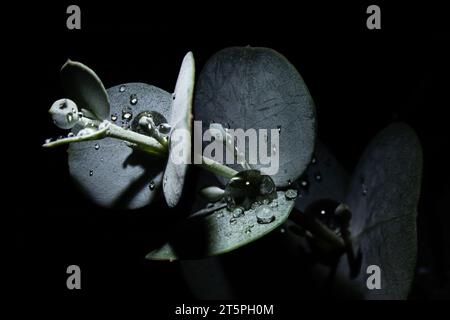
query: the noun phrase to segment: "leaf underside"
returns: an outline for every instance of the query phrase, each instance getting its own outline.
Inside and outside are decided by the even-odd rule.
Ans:
[[[236,218],[236,223],[229,223],[232,216],[232,212],[225,208],[219,210],[205,217],[189,219],[187,223],[177,230],[173,239],[161,247],[149,253],[146,258],[150,260],[162,260],[193,259],[208,256],[213,256],[229,252],[254,241],[271,232],[285,222],[294,206],[295,200],[287,200],[283,191],[278,191],[278,206],[274,207],[270,207],[275,219],[271,223],[265,224],[261,224],[257,222],[256,213],[257,208],[246,211],[244,216]]]
[[[416,259],[417,247],[416,221],[418,200],[420,193],[422,170],[422,151],[420,143],[414,131],[404,123],[395,123],[382,130],[372,141],[364,153],[353,175],[350,185],[347,201],[353,215],[351,223],[351,231],[354,238],[355,248],[361,248],[363,256],[361,270],[358,277],[350,283],[367,299],[407,299],[413,277]],[[366,272],[368,265],[378,265],[381,270],[381,290],[369,290],[366,285],[366,281],[369,276]],[[339,273],[343,278],[348,272],[347,263],[341,258]]]
[[[315,131],[315,107],[310,94],[301,76],[288,60],[274,50],[266,48],[235,47],[222,50],[209,59],[199,76],[196,88],[194,104],[195,120],[203,120],[203,130],[208,129],[211,122],[222,124],[223,128],[240,129],[267,129],[270,138],[270,129],[280,129],[280,143],[278,152],[280,170],[276,174],[271,176],[277,186],[288,186],[289,182],[297,179],[309,164],[314,147]],[[253,165],[254,169],[261,169],[268,166],[260,163],[258,158],[258,163]],[[246,150],[238,150],[245,153],[247,160],[249,155],[249,146],[246,142]],[[243,170],[239,165],[230,165],[236,170]],[[222,184],[226,184],[225,180],[221,179]]]
[[[155,199],[161,186],[164,167],[164,161],[155,158],[133,149],[126,145],[123,141],[111,138],[106,138],[98,141],[89,141],[70,144],[68,151],[69,170],[72,177],[91,201],[103,207],[134,209],[148,205]],[[171,95],[157,87],[140,83],[130,83],[109,88],[108,91],[111,107],[108,119],[118,125],[130,125],[133,118],[143,111],[157,111],[167,119],[170,115]],[[123,118],[123,110],[131,111],[133,117],[126,122]],[[130,104],[130,97],[134,93],[138,99],[136,104]],[[153,182],[153,188],[149,187]]]

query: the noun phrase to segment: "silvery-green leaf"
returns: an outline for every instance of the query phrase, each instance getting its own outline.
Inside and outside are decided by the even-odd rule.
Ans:
[[[422,152],[421,145],[415,133],[408,125],[401,123],[394,123],[383,130],[375,137],[367,148],[358,164],[351,181],[347,201],[352,212],[351,229],[356,249],[360,248],[362,252],[362,266],[358,277],[352,283],[366,299],[407,299],[415,269],[417,245],[416,222],[416,213],[420,193],[422,170]],[[369,290],[366,285],[366,281],[369,275],[365,272],[370,265],[377,265],[381,270],[381,290]],[[348,275],[346,259],[341,259],[339,275]]]
[[[192,102],[194,86],[195,72],[195,64],[193,55],[190,51],[184,58],[181,66],[173,96],[172,110],[171,112],[170,123],[173,129],[170,135],[169,156],[166,168],[164,172],[163,189],[166,201],[169,207],[175,207],[180,200],[189,163],[191,162]],[[175,136],[182,140],[175,142]]]
[[[68,97],[74,101],[78,106],[80,108],[86,109],[93,113],[99,120],[107,119],[110,113],[110,106],[107,93],[102,82],[92,69],[81,63],[69,60],[62,66],[61,73],[62,85]]]
[[[158,159],[133,149],[126,145],[123,141],[111,138],[106,138],[101,140],[75,143],[71,144],[68,150],[69,169],[73,178],[88,197],[98,205],[106,207],[114,207],[134,209],[147,205],[154,200],[160,189],[164,167],[164,159]],[[140,83],[129,83],[110,88],[108,91],[111,108],[107,118],[113,123],[129,129],[134,119],[143,111],[156,111],[161,115],[153,118],[165,124],[170,114],[171,95],[157,87]],[[138,99],[131,101],[130,97]]]
[[[273,50],[268,48],[234,47],[222,50],[217,53],[207,62],[198,79],[194,103],[195,107],[195,119],[203,121],[203,130],[208,129],[210,123],[221,123],[225,128],[238,129],[268,129],[270,138],[270,129],[279,129],[280,145],[275,147],[274,156],[279,156],[279,171],[272,176],[277,186],[286,186],[300,176],[306,168],[310,161],[314,146],[315,134],[315,107],[310,94],[301,76],[285,57]],[[262,169],[269,165],[262,165],[258,156],[258,163],[252,166],[256,169]],[[249,148],[246,142],[246,149],[239,151],[244,153],[249,161]],[[230,165],[237,170],[242,170],[241,165]],[[269,149],[273,149],[271,144],[269,139]],[[222,183],[227,183],[222,178]]]
[[[322,142],[317,141],[312,159],[306,170],[301,177],[296,181],[299,189],[299,196],[296,202],[296,208],[303,211],[312,203],[321,199],[331,199],[340,202],[344,202],[349,180],[349,175],[326,146]]]
[[[228,252],[250,243],[258,239],[272,231],[283,223],[288,217],[295,203],[295,199],[287,198],[284,192],[279,191],[277,200],[271,205],[261,205],[246,211],[238,216],[226,208],[220,209],[209,215],[198,218],[191,218],[187,220],[187,223],[175,231],[174,237],[167,243],[160,248],[149,253],[146,258],[152,260],[164,260],[187,259],[198,258],[206,256],[213,256]]]

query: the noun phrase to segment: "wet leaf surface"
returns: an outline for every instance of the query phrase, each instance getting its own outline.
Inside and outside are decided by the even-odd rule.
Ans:
[[[295,199],[287,199],[284,192],[278,191],[277,206],[263,205],[251,209],[235,218],[232,211],[225,208],[216,211],[210,215],[199,218],[190,218],[187,223],[174,232],[174,238],[160,248],[149,253],[146,258],[152,260],[168,260],[200,258],[206,256],[212,256],[217,255],[231,251],[254,241],[269,233],[282,224],[288,217],[295,203]],[[262,221],[261,210],[266,209],[263,218],[271,218]]]
[[[353,215],[351,222],[351,230],[355,243],[355,249],[361,248],[363,256],[361,271],[358,276],[351,284],[367,299],[406,299],[412,282],[416,260],[417,245],[416,224],[417,207],[420,191],[422,171],[422,152],[421,145],[414,131],[404,123],[395,123],[382,130],[372,141],[364,153],[353,175],[350,186],[347,201]],[[366,270],[369,265],[378,265],[381,270],[381,290],[369,290],[366,286],[367,275]],[[344,278],[348,273],[347,262],[341,259],[339,275]]]
[[[98,141],[89,141],[70,144],[68,151],[69,168],[71,176],[87,196],[95,203],[101,206],[133,209],[145,206],[152,202],[156,197],[161,186],[165,161],[145,154],[129,147],[122,141],[110,138],[106,138]],[[111,108],[107,118],[112,122],[128,129],[134,117],[145,111],[156,111],[167,119],[170,115],[171,95],[157,87],[140,83],[129,83],[108,89],[109,99],[111,103]],[[130,95],[136,95],[138,101],[133,105],[130,101]]]
[[[273,50],[265,48],[234,47],[221,50],[209,59],[199,76],[195,97],[195,120],[203,120],[203,130],[208,129],[210,123],[221,123],[224,128],[239,129],[268,129],[270,136],[270,129],[278,129],[280,137],[279,150],[273,151],[279,155],[279,171],[272,177],[277,186],[287,186],[289,180],[294,181],[301,175],[311,160],[314,145],[315,133],[315,107],[309,92],[302,78],[295,68],[280,54]],[[259,162],[253,168],[258,169],[267,167]],[[241,165],[229,165],[237,170],[242,170]],[[245,153],[248,159],[249,151],[247,142]]]

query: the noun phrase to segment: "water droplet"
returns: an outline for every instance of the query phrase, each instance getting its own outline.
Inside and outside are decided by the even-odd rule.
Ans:
[[[133,115],[132,112],[131,108],[127,107],[124,107],[122,110],[122,119],[128,122],[129,121],[131,120]]]
[[[126,86],[125,85],[121,85],[119,88],[119,92],[124,92],[126,90]]]
[[[67,136],[69,138],[74,137],[74,133],[73,132],[69,132]]]
[[[160,125],[159,123],[158,129],[160,133],[164,134],[168,134],[170,131],[171,130],[171,126],[167,123],[161,123]]]
[[[325,210],[321,210],[320,213],[320,214],[325,215],[326,213],[326,211]]]
[[[265,195],[272,194],[270,193],[274,192],[276,187],[272,179],[268,176],[263,176],[261,181],[260,188],[260,194],[264,196]]]
[[[244,210],[241,208],[239,207],[233,210],[233,218],[238,218],[244,216]]]
[[[175,100],[176,96],[176,94],[174,92],[172,95],[172,99]]]
[[[311,164],[316,164],[317,162],[317,160],[315,156],[313,155],[312,159],[311,160]]]
[[[253,225],[251,225],[247,227],[246,228],[244,232],[247,234],[251,233],[251,232]]]
[[[229,221],[231,225],[232,224],[233,225],[237,223],[237,222],[236,218],[232,217]]]
[[[111,119],[114,123],[118,118],[117,114],[113,114],[111,115]]]
[[[314,176],[315,180],[319,182],[322,181],[322,176],[320,172],[316,172],[315,174],[314,172]]]
[[[256,214],[257,222],[261,224],[267,224],[273,222],[275,219],[275,217],[273,213],[270,208],[266,205],[262,205],[257,209]]]
[[[138,103],[138,99],[136,94],[131,94],[130,97],[130,104],[132,105],[136,105]]]
[[[292,189],[288,189],[285,193],[285,195],[286,199],[291,200],[296,199],[298,194],[297,191],[297,190]]]
[[[291,186],[292,184],[292,182],[289,178],[288,182],[288,186]]]
[[[249,183],[251,182],[247,181],[245,183],[247,186],[251,184]]]
[[[303,176],[300,180],[300,186],[302,190],[307,191],[309,190],[309,181],[307,177],[308,176]]]
[[[99,150],[100,147],[98,143],[96,143],[94,147],[95,150]]]
[[[281,125],[278,125],[277,128],[279,133],[281,133]]]
[[[94,173],[93,170],[90,170],[89,172],[89,176],[93,176]]]
[[[156,189],[155,188],[155,184],[154,181],[151,181],[149,185],[149,189],[152,190]]]
[[[269,203],[270,207],[277,207],[278,205],[278,200],[273,200],[270,204]]]

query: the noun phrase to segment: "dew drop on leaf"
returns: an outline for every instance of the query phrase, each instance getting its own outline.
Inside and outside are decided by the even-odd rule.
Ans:
[[[98,143],[97,142],[94,146],[94,148],[95,150],[99,150],[100,147]]]
[[[111,119],[114,123],[118,118],[117,114],[113,114],[111,115]]]
[[[125,85],[121,85],[119,88],[119,92],[124,92],[126,90],[126,86]]]
[[[93,176],[94,173],[93,170],[90,170],[89,172],[89,176]]]
[[[267,224],[273,222],[275,219],[275,217],[270,208],[266,205],[262,205],[256,210],[256,214],[257,222],[261,224]]]
[[[155,188],[155,184],[154,181],[151,181],[149,185],[149,189],[152,190],[156,189]]]
[[[131,120],[133,115],[132,112],[131,108],[127,107],[124,107],[122,110],[122,119],[125,121],[129,121]]]
[[[130,104],[132,105],[136,105],[138,103],[138,99],[136,94],[132,94],[130,97]]]

